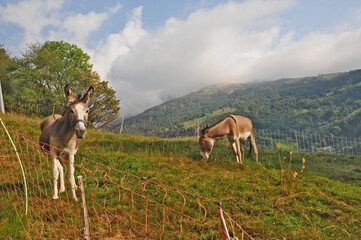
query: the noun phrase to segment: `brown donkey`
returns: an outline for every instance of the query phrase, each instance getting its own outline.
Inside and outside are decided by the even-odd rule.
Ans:
[[[200,147],[200,153],[203,158],[208,159],[211,152],[213,148],[215,140],[223,139],[227,137],[231,145],[237,161],[238,162],[242,163],[242,154],[244,158],[244,153],[241,141],[245,140],[249,138],[250,142],[250,155],[252,150],[252,148],[255,155],[258,164],[258,152],[257,147],[255,141],[255,136],[252,123],[250,119],[242,116],[233,115],[229,115],[224,119],[218,122],[211,126],[207,126],[202,130],[202,134],[199,139]]]
[[[69,85],[65,85],[65,95],[70,103],[69,107],[67,109],[62,115],[54,114],[46,118],[41,124],[41,133],[39,141],[41,147],[44,152],[50,152],[50,156],[53,162],[53,182],[54,186],[52,199],[58,199],[58,188],[57,181],[60,174],[60,187],[59,192],[65,192],[64,175],[63,168],[58,158],[60,156],[68,162],[68,167],[69,171],[68,176],[72,192],[72,196],[77,202],[77,199],[75,191],[77,187],[75,183],[74,172],[75,172],[74,165],[74,156],[77,151],[79,144],[78,140],[84,137],[86,133],[88,114],[89,109],[88,104],[91,96],[94,92],[94,88],[91,86],[83,97],[76,99]]]

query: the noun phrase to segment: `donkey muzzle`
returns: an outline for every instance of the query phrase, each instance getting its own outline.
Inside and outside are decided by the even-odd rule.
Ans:
[[[79,120],[75,121],[74,125],[74,129],[77,137],[80,139],[84,137],[85,137],[87,125],[85,121],[81,119],[77,119]]]
[[[207,153],[203,153],[205,152],[200,151],[200,154],[202,158],[207,160],[209,158],[209,154]]]

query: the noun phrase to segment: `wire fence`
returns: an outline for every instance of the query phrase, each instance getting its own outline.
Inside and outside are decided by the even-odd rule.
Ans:
[[[30,104],[25,104],[18,102],[12,102],[14,103],[6,104],[6,112],[13,112],[19,114],[23,114],[29,116],[40,116],[38,117],[48,116],[55,113],[60,114],[65,110],[65,107],[60,105],[50,105]]]
[[[92,239],[106,239],[110,238],[125,239],[225,239],[228,233],[230,237],[236,236],[240,239],[254,239],[232,217],[230,213],[220,207],[220,201],[200,196],[183,190],[164,185],[152,180],[126,172],[80,156],[75,155],[76,161],[75,167],[77,174],[83,176],[85,187],[85,196],[88,208],[90,235]],[[7,126],[17,150],[13,148],[2,127],[0,133],[0,200],[3,207],[8,206],[21,223],[19,227],[19,238],[26,239],[42,239],[46,238],[63,239],[77,239],[84,238],[84,227],[81,204],[73,200],[69,191],[60,194],[60,198],[55,201],[51,199],[52,191],[52,164],[49,157],[41,151],[38,142]],[[21,157],[27,184],[27,190],[25,187],[16,152]],[[28,212],[26,217],[24,216],[25,208],[25,195],[28,195]],[[66,159],[59,158],[63,166],[67,165]],[[225,232],[224,225],[228,226],[229,231]]]
[[[361,155],[361,138],[354,138],[335,136],[329,136],[316,133],[295,131],[285,131],[265,129],[255,129],[256,141],[257,147],[261,149],[273,150],[277,150],[279,145],[282,150],[309,153],[318,153],[322,152],[326,153],[344,155]],[[143,135],[155,137],[163,137],[153,131],[147,132],[143,129],[152,129],[153,123],[149,122],[146,126],[139,126],[139,129],[133,126],[129,129],[124,125],[125,134]],[[199,126],[197,123],[194,127],[192,131],[183,132],[182,134],[176,134],[177,138],[194,138],[196,141],[199,136]]]
[[[322,152],[334,154],[353,155],[361,155],[361,138],[351,138],[345,137],[329,136],[313,133],[294,131],[286,131],[263,129],[255,129],[256,137],[256,142],[258,147],[262,149],[277,150],[279,145],[284,150],[303,152],[309,152],[317,153]],[[46,106],[44,105],[14,103],[7,106],[7,110],[11,112],[15,112],[19,114],[39,116],[47,116],[56,113],[60,113],[64,111],[64,107],[59,105]],[[131,131],[127,134],[143,135],[140,130],[131,129]],[[153,133],[149,133],[152,137],[163,137]],[[194,135],[188,137],[196,137],[196,132],[194,129]],[[120,127],[123,128],[122,122]],[[196,129],[198,125],[193,127]],[[119,134],[119,130],[115,131]],[[127,127],[125,126],[125,131]]]
[[[340,137],[320,135],[320,134],[291,131],[284,131],[266,130],[256,130],[256,136],[257,146],[262,149],[277,150],[277,146],[280,146],[283,150],[312,153],[316,153],[323,152],[332,154],[355,155],[361,155],[361,138],[354,138]]]

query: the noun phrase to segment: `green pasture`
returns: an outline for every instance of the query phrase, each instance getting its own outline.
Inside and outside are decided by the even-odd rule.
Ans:
[[[361,235],[361,156],[355,156],[302,153],[295,152],[293,146],[280,143],[280,151],[259,150],[259,164],[255,163],[254,156],[248,156],[248,142],[245,143],[246,157],[244,164],[236,164],[231,148],[226,141],[217,142],[209,160],[205,161],[200,158],[198,143],[194,140],[152,138],[130,135],[118,135],[102,132],[95,129],[89,129],[86,138],[82,140],[76,159],[85,158],[92,161],[83,161],[83,166],[88,169],[95,169],[94,174],[105,180],[103,183],[92,181],[87,172],[77,169],[76,175],[82,174],[88,177],[87,187],[93,190],[94,199],[102,204],[107,197],[107,206],[127,215],[132,210],[126,203],[130,201],[126,194],[121,196],[122,202],[118,203],[117,196],[104,192],[104,188],[94,186],[111,183],[104,177],[104,173],[113,174],[120,181],[126,173],[142,176],[164,185],[222,202],[225,210],[255,239],[358,239]],[[22,199],[11,199],[0,204],[0,239],[32,239],[31,229],[46,225],[46,222],[33,224],[25,218],[23,212],[17,212],[16,203]],[[0,116],[7,125],[36,141],[40,133],[40,119],[17,115],[1,114]],[[169,193],[166,203],[177,209],[181,200],[178,195]],[[153,222],[162,222],[163,216],[162,210],[155,208],[149,218]],[[173,234],[178,228],[166,225],[164,239],[178,239]],[[125,183],[127,187],[135,186],[136,191],[141,191],[139,184],[128,176]],[[187,227],[192,228],[184,221],[184,239],[194,239],[198,237],[188,232]],[[218,239],[215,232],[205,229],[204,239]],[[144,208],[137,208],[133,210],[135,218],[144,214]],[[154,199],[162,201],[161,189],[154,190]],[[199,209],[188,208],[188,213],[197,216]],[[149,239],[156,235],[160,232],[149,232]],[[144,199],[133,199],[144,206]],[[94,232],[95,239],[100,237],[99,232]],[[148,231],[160,231],[155,228]],[[129,231],[126,227],[121,231]],[[105,165],[102,169],[99,164]],[[43,238],[48,237],[44,233]]]

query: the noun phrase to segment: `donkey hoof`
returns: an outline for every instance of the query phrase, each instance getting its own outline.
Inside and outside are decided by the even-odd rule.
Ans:
[[[74,201],[78,202],[76,201],[78,201],[77,197],[73,197]]]
[[[59,191],[60,193],[65,191],[65,186],[61,186],[63,187],[60,187]]]
[[[57,195],[53,195],[52,198],[54,200],[58,199],[59,197]]]

